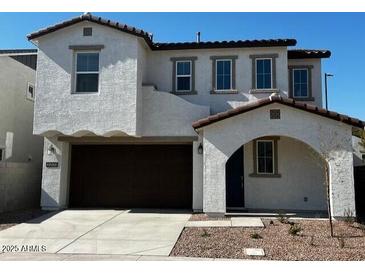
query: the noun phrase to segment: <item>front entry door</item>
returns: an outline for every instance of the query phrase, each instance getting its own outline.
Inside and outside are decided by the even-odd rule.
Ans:
[[[243,159],[243,145],[229,158],[226,164],[226,208],[244,208],[244,173],[243,164],[244,166]]]

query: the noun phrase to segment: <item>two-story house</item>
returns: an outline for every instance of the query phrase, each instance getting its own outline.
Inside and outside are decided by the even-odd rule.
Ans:
[[[33,135],[33,121],[35,89],[37,50],[33,49],[2,49],[0,52],[0,212],[19,210],[39,207],[41,184],[42,159],[43,137]]]
[[[355,211],[353,171],[353,156],[351,140],[353,127],[364,127],[364,122],[322,108],[321,59],[330,57],[329,50],[306,50],[290,49],[298,43],[293,39],[255,40],[211,42],[158,43],[145,31],[87,13],[33,33],[27,37],[38,47],[37,92],[35,104],[34,133],[45,137],[41,206],[47,210],[69,207],[185,208],[221,215],[233,210],[247,210],[266,211],[279,210],[321,212],[327,209],[324,164],[329,163],[330,195],[333,216],[343,216],[345,210]]]

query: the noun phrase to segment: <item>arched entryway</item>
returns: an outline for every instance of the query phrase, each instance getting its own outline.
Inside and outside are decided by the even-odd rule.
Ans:
[[[326,189],[324,163],[322,156],[307,144],[294,138],[283,136],[262,136],[246,143],[239,147],[228,159],[225,166],[226,172],[226,212],[245,212],[249,211],[256,212],[275,212],[279,211],[292,212],[321,216],[326,214],[327,208]]]

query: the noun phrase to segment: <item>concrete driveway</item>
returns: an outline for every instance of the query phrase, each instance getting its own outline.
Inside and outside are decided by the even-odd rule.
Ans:
[[[48,214],[28,222],[10,228],[0,232],[0,247],[9,246],[13,252],[27,252],[31,251],[47,253],[68,254],[72,253],[85,254],[111,254],[134,255],[144,255],[167,256],[171,251],[181,232],[189,218],[191,214],[185,213],[153,211],[155,212],[148,212],[141,210],[66,210],[61,212]]]

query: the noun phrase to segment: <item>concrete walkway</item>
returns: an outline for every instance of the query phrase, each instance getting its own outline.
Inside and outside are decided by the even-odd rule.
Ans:
[[[233,260],[237,259],[226,259],[208,258],[186,257],[178,257],[160,256],[138,255],[117,255],[95,254],[66,254],[34,253],[0,253],[0,261],[200,261]]]
[[[32,251],[51,254],[64,258],[61,254],[88,254],[131,255],[139,256],[143,255],[168,256],[191,214],[159,211],[150,212],[127,210],[66,210],[55,214],[50,213],[32,221],[15,226],[0,232],[0,246],[15,246],[17,250],[12,250],[13,252]],[[8,252],[0,256],[9,256]]]
[[[261,219],[257,217],[231,217],[230,219],[224,220],[219,220],[197,221],[188,221],[185,226],[186,227],[249,227],[256,228],[254,227],[260,228],[264,227],[264,225]]]

